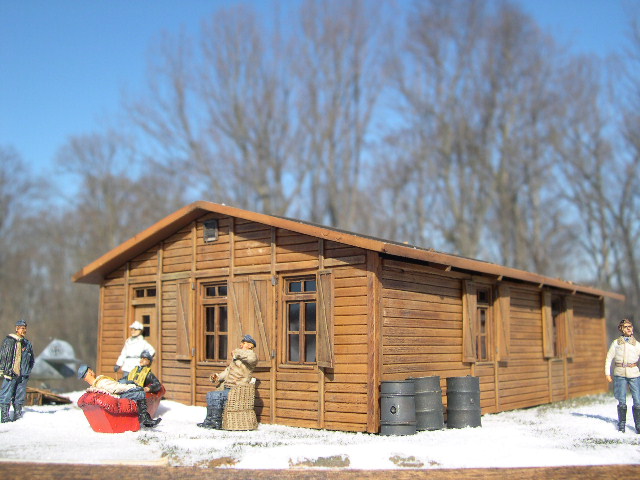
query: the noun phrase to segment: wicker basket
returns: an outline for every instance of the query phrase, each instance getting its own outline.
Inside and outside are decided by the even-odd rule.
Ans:
[[[223,415],[223,419],[222,428],[226,430],[255,430],[258,425],[257,418],[254,410],[255,390],[255,384],[251,384],[239,385],[235,386],[230,390]]]

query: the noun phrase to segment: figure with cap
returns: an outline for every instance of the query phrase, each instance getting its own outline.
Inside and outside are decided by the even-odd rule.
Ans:
[[[7,335],[0,348],[0,373],[3,379],[0,391],[0,424],[11,421],[9,414],[10,405],[13,404],[14,415],[13,420],[17,420],[23,416],[22,409],[26,399],[27,382],[35,361],[32,344],[26,337],[27,329],[27,322],[21,318],[15,325],[15,333]]]
[[[130,383],[142,387],[146,393],[156,393],[161,390],[161,384],[159,380],[151,371],[151,367],[153,360],[153,356],[149,351],[145,350],[140,354],[139,364],[130,371],[127,377],[123,377],[120,381],[120,383]]]
[[[613,383],[614,395],[618,403],[617,407],[618,419],[617,427],[620,432],[624,432],[626,427],[627,406],[626,402],[627,390],[631,392],[633,404],[632,411],[636,432],[640,435],[640,371],[638,367],[638,362],[640,355],[640,343],[633,335],[633,325],[630,319],[625,318],[617,325],[621,335],[612,342],[605,359],[605,375],[608,382]],[[613,364],[613,379],[610,373]]]
[[[256,342],[250,335],[245,335],[241,340],[239,348],[233,350],[231,362],[224,371],[218,374],[212,374],[209,378],[211,382],[218,386],[218,390],[211,391],[207,393],[207,414],[205,420],[197,425],[204,428],[222,429],[222,415],[231,387],[236,385],[247,384],[251,382],[253,372],[256,366],[258,360],[255,352]]]
[[[156,354],[155,350],[151,344],[147,342],[143,335],[143,325],[138,321],[134,321],[130,326],[130,337],[126,340],[120,355],[118,358],[114,367],[114,372],[118,372],[122,368],[123,377],[127,378],[131,370],[136,367],[139,363],[141,353],[145,350],[149,352],[153,356]]]
[[[153,428],[163,419],[159,418],[153,420],[148,412],[147,407],[146,395],[143,388],[133,383],[121,383],[110,377],[103,375],[97,375],[88,365],[84,364],[78,368],[77,377],[84,380],[91,386],[86,390],[107,393],[111,395],[132,400],[136,402],[138,409],[138,416],[139,422],[142,427]]]

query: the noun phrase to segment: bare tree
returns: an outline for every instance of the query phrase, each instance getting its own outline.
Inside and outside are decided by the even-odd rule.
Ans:
[[[33,218],[40,218],[42,196],[46,187],[45,183],[30,172],[20,155],[12,147],[0,146],[0,326],[7,332],[11,332],[16,321],[22,316],[28,321],[34,320],[34,312],[31,297],[33,293],[31,275],[39,269],[32,255],[32,247],[41,241],[30,228]]]
[[[402,193],[406,199],[392,217],[411,224],[397,226],[415,243],[432,245],[467,256],[485,258],[516,267],[551,273],[561,269],[568,226],[563,217],[557,186],[553,182],[553,139],[561,124],[561,93],[558,82],[563,66],[560,53],[529,17],[510,4],[491,5],[487,2],[435,1],[417,2],[408,19],[407,37],[400,57],[388,66],[397,101],[395,112],[397,127],[390,132],[385,141],[404,149],[393,168],[403,173],[399,178],[389,171],[383,180],[383,188]]]
[[[150,95],[142,100],[128,103],[127,108],[146,142],[154,146],[156,160],[187,182],[195,192],[209,198],[272,214],[297,216],[338,226],[354,226],[362,178],[361,170],[376,97],[380,88],[379,65],[381,37],[375,4],[355,0],[347,2],[304,2],[297,11],[292,7],[286,12],[291,20],[284,28],[276,12],[270,25],[257,20],[256,12],[241,8],[219,12],[203,25],[198,41],[190,41],[185,38],[165,38],[150,74]]]
[[[305,145],[303,155],[310,170],[308,201],[304,202],[310,212],[313,221],[344,228],[354,228],[361,203],[360,193],[363,189],[363,171],[366,167],[367,149],[366,139],[372,130],[373,117],[382,88],[382,63],[388,51],[385,47],[389,32],[382,15],[383,10],[369,2],[354,0],[346,2],[306,2],[301,9],[301,30],[298,60],[293,66],[300,89],[297,117],[302,126]]]

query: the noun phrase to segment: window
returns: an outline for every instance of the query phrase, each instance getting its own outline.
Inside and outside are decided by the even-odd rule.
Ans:
[[[317,287],[315,277],[302,277],[302,278],[285,279],[285,292],[284,297],[286,333],[286,362],[293,364],[316,364],[317,321],[316,307],[317,303]]]
[[[155,300],[156,294],[156,288],[154,287],[146,287],[142,288],[135,288],[134,291],[134,295],[135,299],[154,298]]]
[[[227,300],[227,286],[225,282],[218,284],[205,284],[201,285],[201,300],[204,330],[204,341],[205,339],[204,352],[205,360],[214,361],[226,361],[228,356],[228,336],[229,330]]]
[[[476,296],[476,316],[475,320],[476,344],[476,357],[478,361],[486,361],[490,359],[490,343],[491,339],[490,332],[491,297],[491,290],[488,288],[478,288]]]
[[[462,361],[470,363],[481,361],[490,361],[507,362],[509,358],[511,337],[510,314],[510,289],[508,285],[501,283],[489,285],[476,282],[472,280],[463,280],[462,285],[463,290],[462,335]]]
[[[214,219],[205,221],[203,225],[204,227],[203,238],[205,243],[210,243],[214,242],[218,240],[218,221]]]

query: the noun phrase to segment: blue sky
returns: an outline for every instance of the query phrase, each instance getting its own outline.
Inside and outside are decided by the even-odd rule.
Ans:
[[[0,145],[13,147],[39,173],[51,172],[55,153],[70,136],[99,130],[105,119],[117,112],[122,90],[139,91],[144,81],[148,51],[163,30],[176,33],[183,28],[194,34],[202,21],[218,9],[241,3],[265,6],[267,0],[238,1],[234,0],[113,0],[106,1],[72,0],[0,0]],[[640,11],[640,0],[516,0],[520,5],[561,42],[570,45],[574,52],[606,55],[620,49],[624,43],[628,17],[635,11]],[[300,0],[280,0],[285,4]]]

